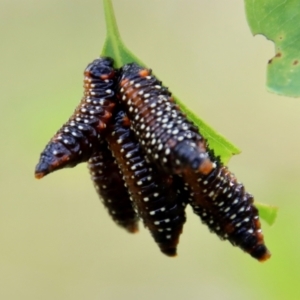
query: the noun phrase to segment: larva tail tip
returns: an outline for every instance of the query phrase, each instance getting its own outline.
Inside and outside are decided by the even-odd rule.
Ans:
[[[139,229],[137,224],[131,224],[130,226],[129,224],[126,228],[126,230],[130,233],[134,234],[139,232]]]
[[[35,172],[35,177],[36,179],[40,179],[44,177],[46,174],[42,172]]]
[[[48,164],[42,161],[40,161],[36,167],[35,170],[35,177],[36,179],[40,179],[44,177],[46,175],[50,173]]]
[[[177,252],[176,248],[172,248],[162,249],[164,248],[161,249],[162,253],[163,253],[168,256],[171,257],[175,257],[177,256]]]
[[[259,262],[264,262],[268,260],[271,256],[271,254],[267,249],[267,251],[263,256],[258,259]]]

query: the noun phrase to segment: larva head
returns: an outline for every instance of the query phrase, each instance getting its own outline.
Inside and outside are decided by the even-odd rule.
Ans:
[[[108,57],[102,57],[95,60],[87,66],[84,72],[84,75],[90,77],[98,79],[103,79],[101,80],[109,79],[113,78],[115,75],[115,71],[113,67],[113,63],[114,63],[113,59]]]
[[[142,77],[145,77],[151,75],[152,72],[151,69],[147,69],[135,63],[131,63],[124,65],[121,69],[121,74],[123,74],[121,80],[125,77],[127,78],[132,76],[136,76],[137,74]]]

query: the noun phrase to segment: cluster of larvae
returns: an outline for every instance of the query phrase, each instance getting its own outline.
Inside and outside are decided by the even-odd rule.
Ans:
[[[212,151],[196,126],[189,120],[174,101],[169,91],[149,70],[134,63],[127,64],[118,70],[113,67],[113,60],[105,56],[93,61],[84,71],[84,96],[71,117],[58,131],[46,146],[35,169],[35,178],[41,178],[53,171],[67,167],[73,167],[82,162],[87,162],[93,183],[100,198],[114,221],[129,232],[133,233],[138,230],[138,221],[142,220],[162,252],[169,256],[175,256],[179,238],[186,220],[185,209],[188,204],[212,233],[216,233],[222,240],[227,240],[260,261],[265,261],[271,256],[264,243],[257,209],[253,204],[253,197],[245,191],[244,187]]]

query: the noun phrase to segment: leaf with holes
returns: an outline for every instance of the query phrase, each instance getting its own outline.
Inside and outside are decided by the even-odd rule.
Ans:
[[[300,97],[300,40],[299,36],[300,20],[300,0],[265,0],[261,1],[245,0],[245,4],[247,19],[252,32],[255,35],[260,34],[264,36],[275,43],[275,56],[269,60],[267,71],[267,88],[272,92],[283,95],[296,97]]]

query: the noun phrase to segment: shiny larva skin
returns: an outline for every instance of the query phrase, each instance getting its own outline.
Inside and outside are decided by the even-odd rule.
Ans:
[[[113,66],[113,60],[109,58],[98,58],[88,65],[84,72],[84,96],[71,117],[68,122],[64,124],[47,145],[41,155],[39,163],[36,167],[35,174],[38,179],[56,170],[68,167],[73,167],[82,162],[86,162],[91,156],[95,150],[99,139],[101,139],[106,132],[107,126],[111,119],[112,113],[116,104],[115,92],[116,76]]]
[[[116,161],[108,147],[106,142],[102,141],[99,146],[98,149],[88,161],[88,166],[94,186],[102,202],[108,211],[113,220],[120,226],[126,229],[129,233],[134,233],[138,231],[138,217],[133,208],[131,200],[121,173]]]
[[[211,151],[210,156],[214,164],[213,170],[207,175],[200,174],[199,172],[186,172],[183,176],[184,180],[188,185],[191,191],[190,203],[194,211],[209,228],[213,232],[217,234],[222,240],[228,240],[234,245],[239,247],[260,261],[266,261],[271,255],[264,243],[264,239],[261,229],[259,218],[258,211],[253,204],[253,197],[245,191],[243,184],[239,183],[234,175],[214,157]]]
[[[189,121],[171,97],[171,93],[151,74],[151,70],[142,67],[134,63],[122,66],[118,82],[118,90],[120,94],[120,100],[132,124],[132,128],[135,132],[141,145],[147,153],[149,160],[156,161],[158,165],[166,171],[172,174],[181,173],[186,169],[198,170],[205,175],[211,170],[211,164],[206,149],[206,142],[200,134],[197,128],[193,123]]]
[[[176,256],[176,248],[185,220],[184,206],[177,202],[175,190],[173,183],[172,176],[158,171],[154,164],[149,164],[146,160],[143,152],[133,132],[130,128],[130,123],[125,113],[121,111],[116,116],[112,132],[107,138],[109,146],[122,172],[132,200],[139,215],[150,232],[163,253],[169,256]]]

